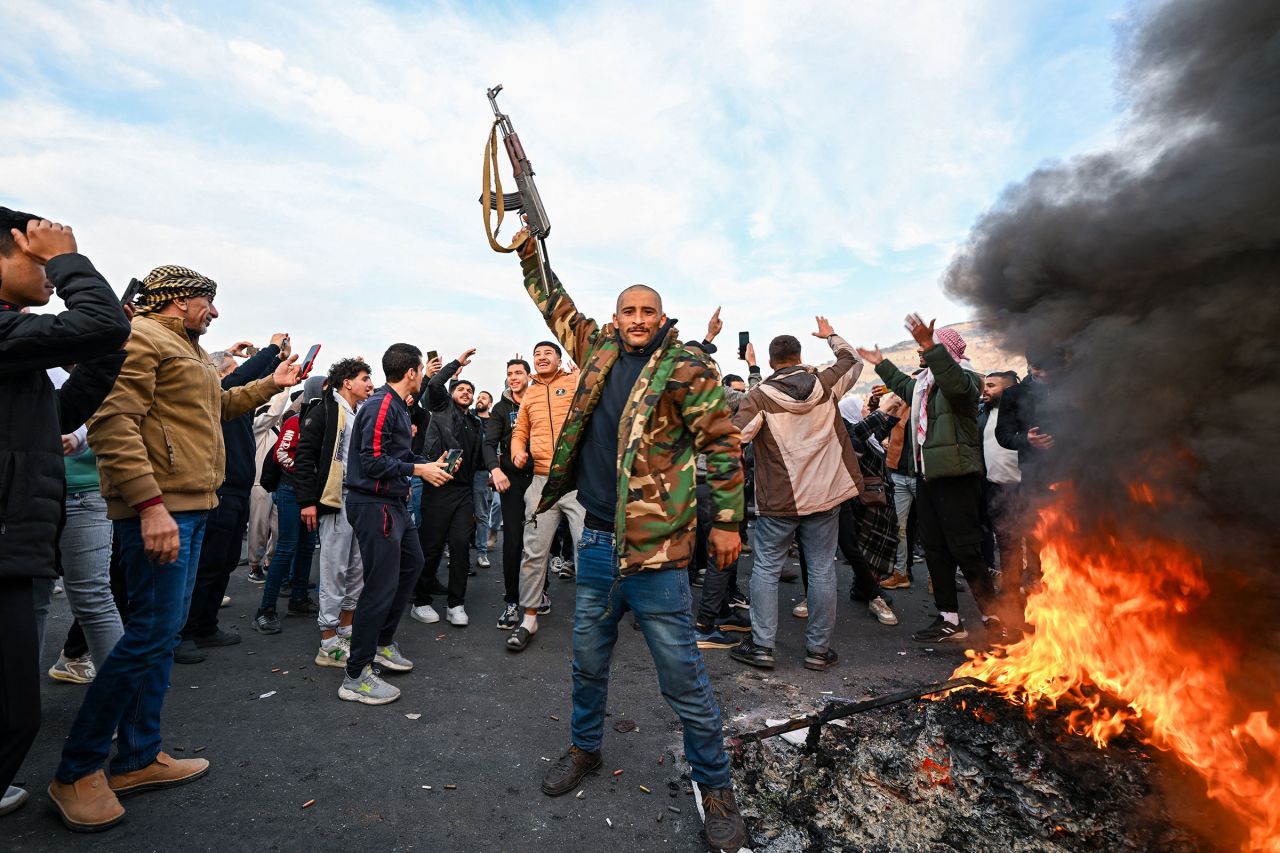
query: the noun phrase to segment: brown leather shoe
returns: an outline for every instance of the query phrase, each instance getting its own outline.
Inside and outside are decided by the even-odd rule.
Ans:
[[[208,772],[209,762],[204,758],[176,759],[161,751],[150,765],[139,770],[127,773],[110,776],[108,781],[111,788],[117,796],[125,796],[144,791],[181,785],[199,778]]]
[[[70,784],[64,784],[55,780],[48,786],[48,795],[59,811],[64,824],[74,832],[95,832],[109,829],[124,819],[125,811],[110,787],[103,771],[100,769]]]
[[[548,771],[542,784],[542,791],[549,796],[558,796],[572,791],[586,775],[600,767],[602,760],[600,752],[587,752],[572,745]]]

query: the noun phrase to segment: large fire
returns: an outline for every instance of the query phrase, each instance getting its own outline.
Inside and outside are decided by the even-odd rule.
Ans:
[[[1247,850],[1280,853],[1280,697],[1273,696],[1253,708],[1237,689],[1241,652],[1217,634],[1193,629],[1195,617],[1209,594],[1201,559],[1182,544],[1127,532],[1119,525],[1104,533],[1087,533],[1075,523],[1070,492],[1059,492],[1037,525],[1044,583],[1026,602],[1026,620],[1032,628],[1020,642],[985,654],[972,652],[954,675],[980,678],[1026,708],[1066,706],[1080,709],[1070,715],[1072,729],[1103,746],[1130,726],[1154,747],[1171,752],[1205,778],[1208,795],[1240,819],[1248,831]],[[1153,503],[1152,490],[1139,487],[1131,495],[1136,505]]]

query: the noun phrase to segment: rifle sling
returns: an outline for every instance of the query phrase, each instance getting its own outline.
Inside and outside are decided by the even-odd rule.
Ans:
[[[498,142],[497,137],[499,120],[495,120],[485,147],[482,174],[482,192],[481,197],[486,235],[492,250],[501,253],[509,253],[519,248],[528,238],[528,234],[518,232],[515,240],[508,246],[504,246],[495,239],[503,221],[505,209],[505,202],[498,163]],[[491,184],[496,192],[497,223],[495,228],[491,221],[491,208],[489,203]]]

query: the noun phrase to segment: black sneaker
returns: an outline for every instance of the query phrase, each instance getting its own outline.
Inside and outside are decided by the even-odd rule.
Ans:
[[[313,599],[308,598],[300,601],[290,600],[288,604],[287,614],[291,616],[307,616],[319,614],[319,606]]]
[[[602,762],[601,753],[584,751],[573,745],[567,750],[548,771],[542,784],[542,791],[549,796],[559,796],[574,790],[587,774],[599,768]]]
[[[729,651],[729,656],[733,659],[746,664],[760,668],[773,669],[776,664],[773,649],[756,645],[752,639],[749,638],[738,646]]]
[[[193,638],[195,645],[201,648],[218,647],[234,645],[241,643],[241,637],[238,631],[229,631],[221,629],[216,629],[215,632],[207,636],[198,636]]]
[[[277,612],[273,609],[268,610],[259,610],[252,624],[253,629],[259,633],[264,634],[277,634],[281,632],[281,625]]]
[[[912,637],[913,641],[924,643],[938,643],[962,640],[968,636],[962,621],[956,624],[952,624],[939,616],[927,627],[914,633]]]
[[[247,575],[247,580],[252,583],[259,585],[265,584],[266,580],[266,573],[261,567],[255,567],[250,569]]]
[[[750,600],[744,593],[735,593],[730,599],[729,603],[732,608],[749,611],[750,609]]]
[[[721,619],[717,620],[716,625],[721,631],[741,633],[748,633],[752,630],[750,618],[748,613],[734,608],[729,615]]]
[[[181,664],[194,664],[202,662],[207,659],[207,654],[199,649],[193,640],[187,639],[181,641],[173,653],[174,662]]]
[[[522,620],[523,611],[514,603],[507,603],[497,622],[497,628],[500,630],[512,630],[519,626]]]
[[[807,650],[804,665],[806,669],[817,671],[825,671],[838,663],[838,654],[832,649],[829,648],[822,652]]]
[[[704,822],[704,830],[708,845],[714,851],[727,851],[735,853],[746,844],[746,830],[732,788],[720,789],[705,788],[697,786]]]

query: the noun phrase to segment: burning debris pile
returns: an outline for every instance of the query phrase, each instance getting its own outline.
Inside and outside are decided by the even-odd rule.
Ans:
[[[1123,737],[1101,751],[1090,741],[1067,734],[1065,713],[1051,713],[1032,718],[994,693],[964,690],[939,701],[915,701],[851,717],[824,727],[817,754],[775,737],[742,747],[734,758],[736,783],[757,853],[817,853],[821,851],[1138,851],[1159,850],[1168,853],[1212,849],[1168,817],[1161,796],[1152,792],[1153,761],[1136,739]]]

